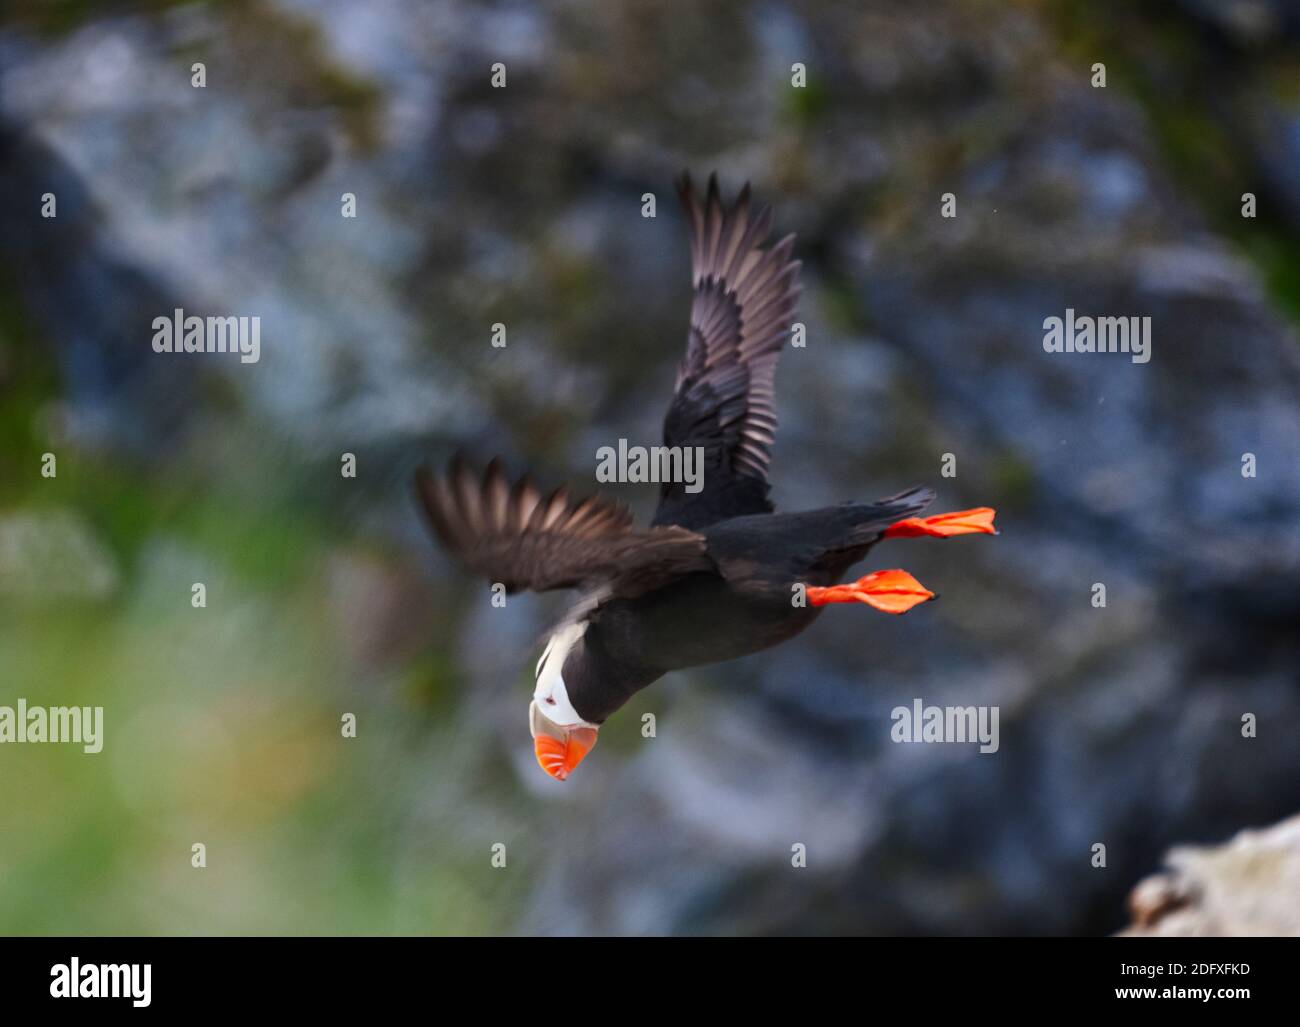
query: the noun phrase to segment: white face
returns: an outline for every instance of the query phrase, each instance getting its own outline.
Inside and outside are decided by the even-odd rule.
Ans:
[[[551,637],[537,665],[534,698],[538,709],[548,720],[561,727],[596,727],[581,718],[571,704],[561,672],[566,658],[573,645],[583,634],[586,625],[579,623],[567,625]]]

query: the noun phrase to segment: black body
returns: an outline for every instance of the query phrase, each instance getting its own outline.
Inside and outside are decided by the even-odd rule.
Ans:
[[[670,671],[738,658],[777,645],[804,630],[820,615],[822,608],[796,603],[796,584],[823,586],[838,583],[850,567],[862,559],[888,526],[923,509],[934,496],[928,489],[919,489],[876,504],[850,504],[799,513],[750,515],[724,521],[704,529],[706,550],[718,570],[691,573],[635,598],[613,598],[597,605],[588,617],[585,634],[568,654],[562,672],[571,702],[583,718],[598,725],[640,690]]]

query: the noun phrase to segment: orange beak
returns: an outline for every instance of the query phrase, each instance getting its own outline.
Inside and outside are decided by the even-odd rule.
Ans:
[[[530,729],[533,735],[535,755],[540,766],[550,775],[560,781],[564,781],[595,745],[597,738],[597,729],[588,727],[564,727],[556,724],[539,711],[534,701],[530,706]]]

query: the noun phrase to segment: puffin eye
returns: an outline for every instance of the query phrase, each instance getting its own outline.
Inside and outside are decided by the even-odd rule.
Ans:
[[[547,704],[552,706],[556,705],[556,700],[552,697],[548,696],[545,700]]]

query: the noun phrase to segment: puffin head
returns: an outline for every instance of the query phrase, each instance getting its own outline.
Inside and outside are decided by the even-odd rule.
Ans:
[[[564,781],[597,742],[598,725],[585,721],[573,707],[564,680],[563,671],[570,662],[583,659],[581,648],[574,648],[585,630],[585,624],[567,625],[550,639],[537,665],[537,682],[532,702],[529,707],[529,722],[537,760],[542,769],[558,780]]]

